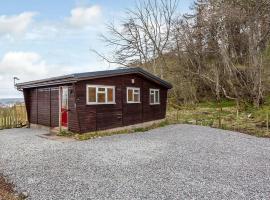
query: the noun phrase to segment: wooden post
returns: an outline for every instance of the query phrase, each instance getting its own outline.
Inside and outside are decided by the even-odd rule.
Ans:
[[[6,116],[5,111],[3,116],[4,118],[4,124],[3,122],[4,126],[2,127],[6,128]]]
[[[269,112],[267,110],[267,118],[266,122],[267,130],[267,135],[269,132]]]
[[[15,114],[14,112],[15,117],[14,122],[15,120],[13,127],[18,127],[18,118],[17,111],[17,107],[18,106],[14,105],[14,110]]]
[[[218,102],[219,109],[217,110],[219,110],[218,115],[218,128],[221,128],[221,117],[222,109],[222,105],[219,99]]]

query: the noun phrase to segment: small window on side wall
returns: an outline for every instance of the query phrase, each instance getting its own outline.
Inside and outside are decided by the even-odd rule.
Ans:
[[[128,87],[127,88],[127,103],[140,103],[140,88]]]
[[[149,97],[150,103],[150,105],[153,105],[160,104],[160,90],[158,89],[150,89]]]
[[[91,85],[87,85],[87,103],[88,105],[101,104],[114,104],[115,102],[115,87],[113,86],[101,86]]]

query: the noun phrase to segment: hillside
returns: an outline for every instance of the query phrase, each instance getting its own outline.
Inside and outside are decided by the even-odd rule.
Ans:
[[[23,103],[24,101],[24,99],[22,98],[0,98],[0,107],[3,107],[16,104],[17,103]]]

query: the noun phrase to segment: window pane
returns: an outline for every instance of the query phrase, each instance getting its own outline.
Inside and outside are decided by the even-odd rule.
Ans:
[[[134,93],[138,94],[140,92],[138,91],[140,90],[136,89],[135,88]]]
[[[89,102],[96,102],[96,88],[94,87],[89,87],[88,90],[88,98]]]
[[[140,101],[139,96],[139,94],[134,94],[134,102],[139,102]]]
[[[107,88],[107,99],[108,97],[107,101],[109,102],[113,102],[113,89],[111,88]]]
[[[150,94],[150,103],[152,103],[153,105],[154,101],[154,94]]]
[[[101,92],[105,92],[105,88],[98,88],[98,91]]]
[[[128,89],[128,101],[133,101],[133,90],[132,89]]]
[[[159,91],[155,91],[155,103],[159,103]]]
[[[62,91],[62,108],[67,109],[68,107],[68,88],[63,88]]]
[[[98,103],[105,103],[105,93],[98,93]]]

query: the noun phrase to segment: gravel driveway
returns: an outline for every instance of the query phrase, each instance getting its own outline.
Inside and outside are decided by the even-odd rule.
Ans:
[[[174,125],[141,133],[137,133],[126,135],[118,135],[80,142],[76,141],[63,143],[38,137],[45,131],[29,129],[17,129],[0,131],[0,173],[4,173],[11,181],[15,183],[19,191],[28,191],[30,195],[29,199],[41,200],[43,199],[66,200],[107,199],[233,199],[270,199],[270,139],[257,138],[243,134],[197,126],[181,125]]]

